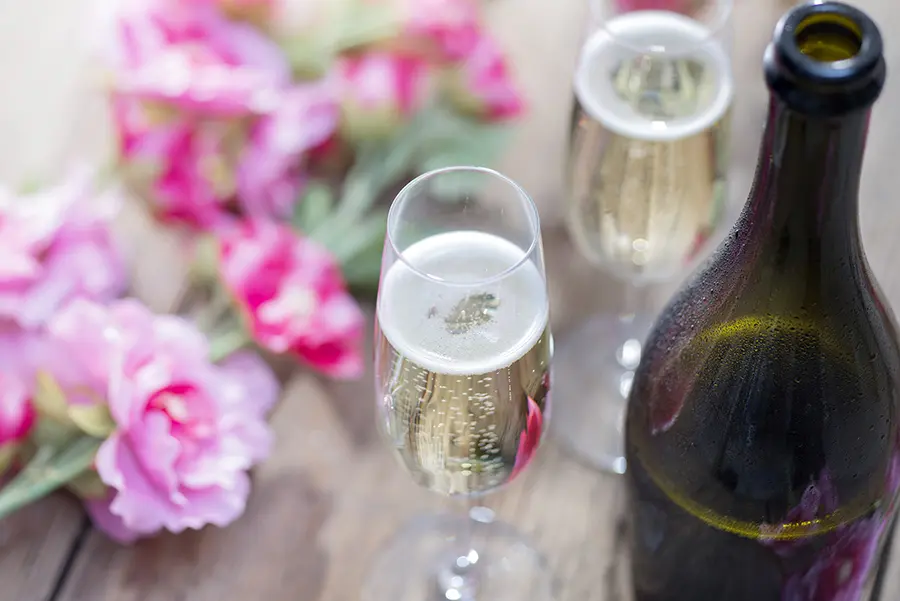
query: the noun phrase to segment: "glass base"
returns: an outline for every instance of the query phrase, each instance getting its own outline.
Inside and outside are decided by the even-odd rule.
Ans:
[[[475,508],[471,525],[464,516],[445,515],[420,517],[411,521],[379,552],[361,592],[361,601],[522,601],[551,601],[555,599],[556,585],[545,560],[520,533],[507,524],[491,521],[493,513],[484,508]],[[472,538],[462,536],[468,527],[472,528]],[[478,521],[480,513],[491,518]]]
[[[614,315],[600,315],[583,324],[572,329],[568,334],[556,339],[554,348],[553,399],[551,433],[564,449],[580,460],[597,469],[622,475],[627,468],[624,453],[624,424],[626,404],[634,373],[640,360],[642,345],[653,324],[653,316],[640,314],[626,320]]]

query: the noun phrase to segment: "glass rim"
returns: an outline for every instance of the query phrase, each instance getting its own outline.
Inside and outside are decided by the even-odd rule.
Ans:
[[[507,277],[528,262],[539,244],[541,235],[539,213],[533,200],[521,186],[509,177],[495,170],[484,167],[462,165],[439,168],[421,174],[409,182],[397,193],[388,211],[386,233],[385,237],[398,261],[415,274],[430,281],[446,286],[468,287],[485,285],[499,281]],[[479,280],[462,282],[456,282],[435,276],[411,264],[397,247],[391,230],[395,230],[399,207],[414,189],[426,181],[453,172],[481,173],[503,182],[514,190],[525,205],[530,227],[531,240],[521,259],[497,273]]]
[[[681,52],[688,51],[706,45],[719,36],[723,29],[727,27],[731,20],[734,6],[734,0],[711,0],[715,5],[715,12],[714,17],[709,23],[678,12],[655,9],[637,10],[631,10],[607,16],[600,14],[600,5],[607,4],[614,0],[591,0],[589,7],[590,18],[602,24],[595,30],[605,32],[614,43],[634,52],[644,54],[659,54],[673,51],[668,49],[660,49],[651,45],[643,46],[627,41],[609,27],[610,23],[620,16],[642,12],[670,12],[688,19],[701,26],[706,30],[706,34],[702,37],[688,43],[680,44],[674,51]]]

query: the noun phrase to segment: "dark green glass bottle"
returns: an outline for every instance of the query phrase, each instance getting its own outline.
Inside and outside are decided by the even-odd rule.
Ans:
[[[633,385],[627,420],[627,464],[633,523],[633,575],[636,601],[869,601],[879,598],[880,576],[894,520],[900,471],[898,448],[900,354],[893,319],[868,266],[858,231],[858,189],[871,108],[884,87],[885,71],[881,37],[875,23],[861,11],[834,1],[797,6],[780,21],[763,63],[771,100],[754,186],[737,225],[712,258],[670,303],[653,330]]]

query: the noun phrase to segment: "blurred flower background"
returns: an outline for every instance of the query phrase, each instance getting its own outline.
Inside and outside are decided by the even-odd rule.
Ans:
[[[122,0],[105,2],[97,22],[96,57],[116,148],[111,164],[83,165],[53,182],[0,190],[0,357],[9,368],[0,379],[0,471],[9,481],[0,491],[0,518],[62,487],[83,498],[95,525],[117,541],[128,542],[159,532],[227,525],[243,513],[249,491],[248,469],[267,457],[273,438],[265,419],[279,397],[279,383],[265,359],[282,357],[334,379],[361,377],[366,318],[354,295],[366,297],[377,287],[388,200],[401,185],[422,171],[457,164],[492,164],[527,106],[502,47],[487,28],[477,0]],[[113,235],[118,212],[126,203],[139,203],[160,227],[180,240],[181,262],[192,266],[173,314],[155,313],[133,293],[124,242]]]

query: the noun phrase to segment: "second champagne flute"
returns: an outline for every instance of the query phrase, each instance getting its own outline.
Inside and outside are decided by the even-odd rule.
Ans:
[[[557,362],[557,412],[553,427],[565,447],[599,468],[617,473],[625,472],[622,423],[632,378],[641,358],[642,344],[655,316],[641,309],[642,287],[682,276],[701,255],[726,214],[727,135],[733,90],[729,53],[731,0],[596,0],[591,8],[590,32],[584,43],[574,77],[575,97],[569,155],[569,230],[581,254],[625,283],[625,309],[618,315],[601,313],[560,340]]]

